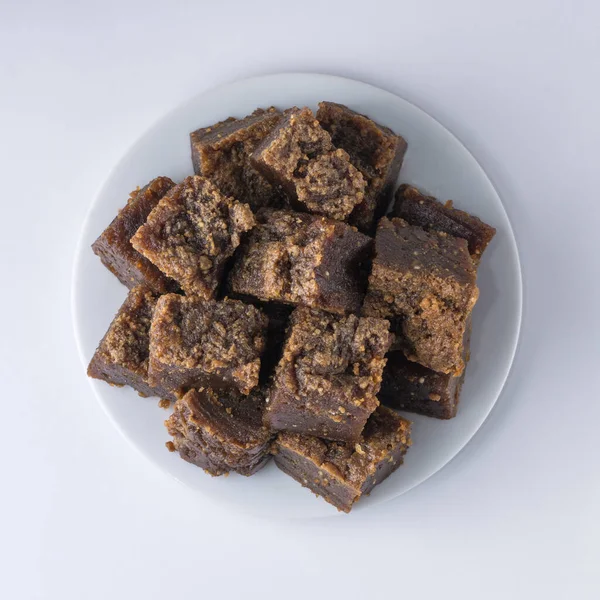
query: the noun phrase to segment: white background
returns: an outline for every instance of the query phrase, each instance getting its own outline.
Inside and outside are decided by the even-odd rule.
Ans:
[[[0,0],[0,379],[3,408],[0,441],[0,598],[6,599],[315,598],[598,598],[600,594],[600,427],[599,226],[600,82],[599,5],[595,1],[521,0],[407,0],[403,2],[172,2],[117,0],[91,2]],[[441,472],[415,490],[374,510],[326,520],[294,522],[257,520],[229,512],[164,476],[121,439],[95,401],[76,351],[71,325],[70,280],[74,251],[86,210],[112,166],[155,120],[182,101],[217,84],[253,75],[300,70],[351,76],[395,92],[430,112],[462,140],[484,167],[500,193],[513,224],[523,265],[525,304],[521,342],[509,381],[493,413],[467,448]]]

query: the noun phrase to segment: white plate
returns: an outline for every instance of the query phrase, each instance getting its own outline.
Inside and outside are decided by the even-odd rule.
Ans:
[[[423,482],[450,461],[475,434],[498,399],[514,357],[521,320],[521,274],[514,235],[500,199],[481,167],[463,145],[437,121],[410,103],[390,93],[360,82],[326,75],[306,74],[282,74],[248,79],[219,87],[192,99],[163,118],[136,143],[113,170],[87,215],[76,258],[73,282],[73,309],[75,333],[85,367],[126,294],[126,290],[101,264],[89,247],[125,203],[130,191],[159,175],[166,175],[177,181],[192,173],[188,132],[231,116],[243,117],[258,107],[316,106],[321,99],[343,103],[397,132],[408,141],[408,149],[399,181],[415,184],[442,200],[453,199],[457,207],[473,213],[497,228],[497,234],[484,256],[479,271],[480,298],[474,310],[470,360],[457,418],[447,422],[408,414],[413,423],[413,444],[402,467],[355,506],[354,511],[371,509],[378,503],[394,498]],[[141,399],[132,389],[114,388],[102,382],[89,380],[97,398],[117,428],[145,456],[180,481],[219,502],[225,502],[242,511],[269,516],[310,517],[337,515],[336,510],[282,473],[272,464],[251,478],[236,476],[213,478],[166,450],[167,434],[163,424],[168,413],[158,407],[158,399]]]

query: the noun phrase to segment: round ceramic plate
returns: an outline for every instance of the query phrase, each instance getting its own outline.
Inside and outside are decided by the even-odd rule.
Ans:
[[[310,74],[282,74],[248,79],[219,87],[192,99],[163,118],[136,143],[113,170],[91,208],[83,229],[76,259],[73,282],[73,310],[75,333],[85,367],[128,291],[105,269],[89,247],[127,201],[129,192],[161,174],[178,181],[192,173],[189,132],[232,116],[243,117],[258,107],[316,106],[321,99],[342,103],[403,135],[409,146],[398,182],[414,184],[442,200],[453,199],[456,206],[476,215],[495,227],[498,233],[483,257],[479,271],[480,297],[473,314],[471,354],[457,418],[447,422],[408,414],[413,423],[413,444],[402,467],[358,503],[352,511],[371,510],[374,505],[399,496],[433,475],[459,452],[480,427],[500,395],[514,357],[521,319],[521,277],[517,250],[512,229],[498,194],[473,156],[442,125],[414,105],[390,93],[367,84],[338,77]],[[184,484],[215,500],[240,510],[269,516],[310,517],[337,515],[336,510],[277,469],[273,463],[251,478],[236,476],[213,478],[164,448],[168,438],[163,422],[167,416],[155,398],[142,399],[130,388],[117,388],[89,379],[95,394],[119,431],[145,456]]]

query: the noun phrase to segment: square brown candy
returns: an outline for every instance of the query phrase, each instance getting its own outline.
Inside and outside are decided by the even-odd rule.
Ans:
[[[240,300],[257,308],[268,318],[268,324],[266,335],[265,351],[261,357],[261,368],[259,380],[261,384],[268,384],[272,378],[276,366],[280,359],[290,316],[294,308],[293,306],[275,302],[264,302],[247,295],[233,294],[228,290],[227,295],[232,298]]]
[[[454,208],[451,199],[444,204],[432,197],[424,195],[414,187],[407,185],[401,185],[396,194],[393,212],[394,216],[401,217],[410,224],[422,227],[427,230],[441,231],[453,236],[467,240],[469,252],[474,259],[479,260],[482,254],[495,235],[496,230],[476,217],[464,211]]]
[[[382,385],[378,397],[383,404],[397,410],[413,412],[427,416],[442,419],[449,419],[456,416],[460,397],[460,393],[464,379],[464,372],[456,378],[450,374],[439,373],[407,359],[402,352],[390,352],[387,356],[387,362],[383,375]]]
[[[149,334],[152,315],[158,296],[146,288],[136,286],[129,294],[113,320],[107,332],[101,341],[88,367],[88,376],[105,381],[114,386],[130,385],[142,396],[157,396],[163,399],[175,400],[175,397],[168,388],[149,384],[148,374],[149,352]]]
[[[194,172],[209,179],[226,195],[247,203],[254,210],[264,207],[281,205],[283,196],[282,192],[255,169],[250,162],[250,156],[259,144],[273,129],[281,118],[281,113],[273,107],[266,110],[258,109],[243,119],[231,118],[208,127],[199,129],[190,134]]]
[[[359,318],[354,315],[343,317],[300,306],[292,313],[282,357],[277,367],[264,421],[275,431],[290,431],[339,441],[355,441],[359,438],[367,420],[379,403],[376,397],[380,387],[386,354],[392,340],[388,321],[374,318]]]
[[[364,197],[365,182],[363,176],[351,163],[348,154],[344,150],[335,148],[328,133],[321,127],[310,109],[288,109],[275,128],[256,149],[252,156],[252,160],[257,169],[276,185],[284,189],[294,208],[342,220],[348,216],[357,204],[361,203]]]
[[[334,146],[347,152],[353,165],[361,172],[366,183],[364,200],[356,206],[347,221],[356,226],[362,231],[371,234],[376,222],[386,211],[392,199],[394,189],[407,147],[406,141],[388,128],[378,124],[366,116],[355,112],[344,105],[328,102],[320,102],[317,114],[317,118],[323,128],[330,133]]]
[[[93,252],[99,256],[103,264],[126,286],[130,289],[138,285],[145,285],[155,291],[161,293],[177,290],[177,284],[166,276],[160,270],[133,247],[130,240],[140,226],[144,224],[148,216],[165,194],[175,185],[173,181],[167,177],[157,177],[141,189],[132,192],[126,205],[106,229],[92,245]]]
[[[230,277],[231,290],[237,294],[246,294],[264,301],[271,301],[310,306],[337,313],[353,312],[359,309],[363,298],[367,279],[366,266],[370,258],[372,240],[347,224],[322,217],[289,211],[262,210],[257,215],[258,224],[249,235],[238,252]]]
[[[236,300],[207,301],[197,297],[186,297],[175,294],[168,294],[159,298],[153,316],[150,332],[150,362],[149,373],[151,384],[178,391],[195,387],[210,387],[214,389],[234,389],[247,395],[258,383],[262,354],[265,348],[265,338],[268,320],[258,309]]]
[[[216,476],[235,471],[246,476],[252,475],[266,464],[270,457],[269,453],[272,437],[267,428],[263,426],[262,419],[265,403],[264,392],[258,388],[247,397],[231,391],[215,391],[211,389],[191,390],[175,403],[173,414],[165,423],[169,433],[173,436],[173,441],[166,444],[171,451],[178,451],[183,459],[202,468],[211,475]]]
[[[279,468],[300,483],[341,511],[349,512],[356,501],[367,494],[400,466],[410,445],[410,422],[404,419],[388,408],[380,406],[369,419],[361,437],[356,443],[333,442],[291,433],[279,434],[274,445],[274,459]]]
[[[253,227],[256,222],[249,206],[223,194],[209,181],[201,176],[187,177],[182,183],[173,188],[159,202],[131,240],[134,248],[148,259],[167,275],[179,283],[186,293],[208,299],[215,298],[227,262],[239,244],[241,234]]]
[[[408,358],[433,370],[458,376],[464,369],[463,340],[468,320],[479,293],[476,283],[476,271],[465,240],[453,237],[441,232],[427,232],[420,227],[410,226],[403,220],[382,218],[379,224],[375,242],[375,256],[362,314],[394,320],[408,346],[405,351]]]

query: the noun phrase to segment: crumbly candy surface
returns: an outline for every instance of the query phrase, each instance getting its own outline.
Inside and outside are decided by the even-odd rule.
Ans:
[[[365,181],[362,175],[351,162],[345,150],[335,148],[328,133],[322,128],[309,108],[294,108],[285,112],[284,117],[273,131],[254,152],[252,159],[257,168],[274,183],[283,187],[292,202],[297,208],[343,221],[364,198]]]
[[[343,105],[330,102],[321,102],[316,116],[321,125],[330,135],[334,146],[347,152],[351,162],[361,173],[365,182],[364,200],[356,206],[347,220],[362,231],[371,233],[376,220],[383,215],[391,200],[395,183],[398,176],[407,147],[406,141],[388,128],[380,125],[364,115],[355,112]]]
[[[362,301],[366,280],[364,267],[370,253],[371,239],[346,224],[322,217],[289,211],[265,211],[257,213],[258,226],[254,228],[240,250],[230,276],[231,289],[236,293],[250,295],[265,301],[275,301],[312,306],[333,312],[357,311]]]
[[[137,287],[130,291],[124,303],[113,320],[107,332],[101,341],[88,368],[88,375],[118,386],[129,385],[145,396],[156,396],[172,399],[171,391],[150,385],[148,376],[149,358],[149,333],[153,311],[157,301],[157,294],[143,287]]]
[[[215,297],[226,263],[240,243],[240,235],[254,227],[255,219],[249,206],[223,194],[206,178],[195,176],[187,178],[163,197],[131,240],[134,247],[167,275],[178,282],[186,293],[210,299]]]
[[[410,422],[404,419],[388,408],[380,406],[369,419],[359,440],[354,443],[329,441],[309,436],[286,432],[278,435],[274,446],[275,460],[278,466],[302,484],[341,510],[349,512],[353,505],[361,496],[370,492],[373,487],[382,481],[402,464],[403,457],[411,443],[410,436]]]
[[[128,296],[123,306],[116,315],[100,345],[97,352],[109,363],[117,363],[128,369],[141,375],[146,375],[148,368],[149,344],[149,333],[153,309],[156,304],[157,296],[149,290],[142,288],[135,288]]]
[[[226,195],[247,203],[254,211],[264,207],[281,206],[283,198],[282,192],[257,171],[250,161],[251,155],[263,139],[274,129],[281,117],[281,113],[272,107],[268,109],[258,109],[248,116],[242,119],[231,118],[191,133],[192,157],[195,173],[209,179]]]
[[[159,298],[154,313],[150,333],[150,379],[157,384],[161,383],[175,389],[190,387],[201,384],[231,386],[246,394],[257,385],[261,362],[260,357],[265,347],[265,337],[268,320],[258,309],[235,300],[208,301],[195,297],[186,297],[175,294],[167,294]]]
[[[409,345],[406,353],[407,357],[435,371],[460,375],[464,369],[463,350],[463,340],[468,319],[479,294],[476,284],[476,272],[469,254],[466,241],[440,232],[427,232],[419,227],[409,226],[404,220],[383,218],[380,222],[376,238],[376,255],[369,281],[369,287],[363,307],[363,313],[367,315],[400,320],[402,333]]]
[[[389,322],[384,319],[335,316],[321,311],[300,307],[292,313],[282,357],[277,368],[265,419],[274,430],[286,430],[333,439],[356,440],[369,416],[379,404],[376,395],[380,387],[383,369],[386,362],[385,355],[390,345],[392,337],[389,332]]]

